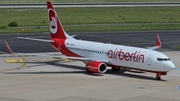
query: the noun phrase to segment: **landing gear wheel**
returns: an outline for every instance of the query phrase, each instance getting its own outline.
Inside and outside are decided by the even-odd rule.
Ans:
[[[120,71],[120,68],[112,67],[112,71]]]
[[[161,80],[161,77],[160,76],[156,76],[156,80]]]

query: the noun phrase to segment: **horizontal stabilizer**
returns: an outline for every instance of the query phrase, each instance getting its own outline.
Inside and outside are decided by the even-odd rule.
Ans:
[[[55,42],[52,40],[40,39],[31,38],[23,37],[18,37],[16,38],[22,39],[31,40],[44,42]]]

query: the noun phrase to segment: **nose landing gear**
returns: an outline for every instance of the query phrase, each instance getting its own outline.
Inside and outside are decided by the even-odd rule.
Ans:
[[[161,75],[167,75],[167,72],[159,72],[157,73],[156,74],[156,80],[161,80]]]
[[[156,80],[161,80],[161,77],[160,76],[156,76]]]

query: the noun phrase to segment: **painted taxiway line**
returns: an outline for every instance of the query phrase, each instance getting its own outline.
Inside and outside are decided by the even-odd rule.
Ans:
[[[174,70],[180,70],[180,68],[174,68]]]
[[[13,59],[9,60],[8,59],[4,59],[5,61],[5,62],[10,63],[22,63],[24,64],[20,66],[15,68],[4,70],[0,71],[0,73],[6,72],[14,70],[20,69],[24,67],[28,64],[28,60],[23,57],[19,57],[23,59]],[[19,60],[21,61],[16,61]],[[7,60],[8,60],[7,62],[6,60]]]
[[[54,7],[137,7],[141,6],[144,7],[144,6],[146,7],[151,6],[149,7],[160,6],[180,6],[180,3],[178,2],[158,2],[160,3],[154,2],[135,2],[131,3],[130,1],[130,3],[124,2],[118,3],[120,2],[114,2],[110,3],[54,3]],[[42,8],[46,7],[46,3],[2,3],[1,5],[0,3],[0,8]]]
[[[178,87],[178,90],[180,90],[180,84]]]
[[[0,54],[6,54],[8,53],[4,52],[0,51]]]
[[[5,59],[3,60],[7,63],[20,63],[24,62],[23,59]]]

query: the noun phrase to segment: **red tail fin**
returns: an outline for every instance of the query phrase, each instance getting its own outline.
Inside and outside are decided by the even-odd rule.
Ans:
[[[66,35],[64,34],[66,34],[63,28],[63,26],[62,26],[60,21],[52,4],[50,1],[47,1],[47,5],[49,20],[50,28],[51,38],[61,38],[66,39]]]

